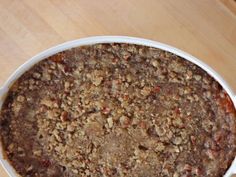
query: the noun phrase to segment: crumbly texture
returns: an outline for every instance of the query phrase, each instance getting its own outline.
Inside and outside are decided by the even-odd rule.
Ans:
[[[221,177],[229,167],[236,154],[236,123],[236,111],[229,97],[219,84],[203,70],[197,66],[171,53],[153,48],[128,44],[118,44],[99,44],[75,48],[54,55],[38,63],[18,79],[11,88],[1,110],[0,123],[0,133],[2,144],[6,157],[18,173],[24,177],[123,177],[192,177],[196,176],[209,177]]]

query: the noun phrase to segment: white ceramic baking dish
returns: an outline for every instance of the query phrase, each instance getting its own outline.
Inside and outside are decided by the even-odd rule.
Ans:
[[[0,109],[10,87],[13,83],[16,80],[25,72],[33,66],[33,65],[47,57],[68,49],[79,46],[88,45],[99,43],[128,43],[149,46],[161,49],[175,54],[183,58],[192,62],[200,67],[218,81],[227,92],[233,101],[235,108],[236,106],[236,95],[233,91],[229,86],[225,80],[210,67],[198,59],[194,57],[189,54],[168,45],[150,40],[139,38],[130,37],[122,36],[98,36],[94,37],[89,37],[67,42],[56,46],[44,51],[33,57],[21,66],[14,72],[0,89]],[[12,166],[8,162],[8,161],[3,158],[2,149],[0,146],[0,162],[10,177],[14,177],[18,176]],[[224,176],[229,177],[233,174],[236,174],[236,160],[234,160],[231,166],[227,172]]]

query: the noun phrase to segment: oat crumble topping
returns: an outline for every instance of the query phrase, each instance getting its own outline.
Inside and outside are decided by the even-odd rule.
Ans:
[[[18,173],[24,177],[78,177],[192,177],[196,176],[209,177],[220,177],[226,172],[236,154],[235,125],[236,112],[232,102],[227,94],[219,84],[203,70],[195,65],[171,53],[153,48],[129,44],[118,44],[99,44],[74,48],[54,55],[38,63],[18,79],[11,88],[1,110],[0,119],[0,136],[6,157]]]

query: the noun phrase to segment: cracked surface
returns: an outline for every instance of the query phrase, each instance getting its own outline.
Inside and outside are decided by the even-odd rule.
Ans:
[[[235,125],[236,111],[229,97],[219,84],[204,71],[195,65],[173,54],[157,49],[141,46],[126,44],[99,44],[76,48],[59,53],[40,62],[20,77],[11,88],[2,108],[0,119],[0,132],[2,143],[6,156],[17,172],[23,176],[33,176],[37,177],[54,176],[72,177],[77,176],[107,177],[114,176],[150,177],[154,176],[169,177],[185,177],[198,176],[219,177],[223,175],[230,165],[236,153],[235,138]]]

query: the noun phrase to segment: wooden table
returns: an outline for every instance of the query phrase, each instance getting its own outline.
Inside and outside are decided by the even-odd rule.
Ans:
[[[0,85],[2,85],[13,71],[31,57],[41,51],[60,43],[70,40],[77,39],[83,37],[99,35],[123,35],[147,38],[166,43],[186,51],[204,61],[222,75],[234,90],[236,93],[236,19],[233,0],[130,0],[69,0],[65,1],[61,0],[0,0]],[[0,177],[8,177],[2,168],[0,169]],[[232,8],[228,8],[231,3]]]

